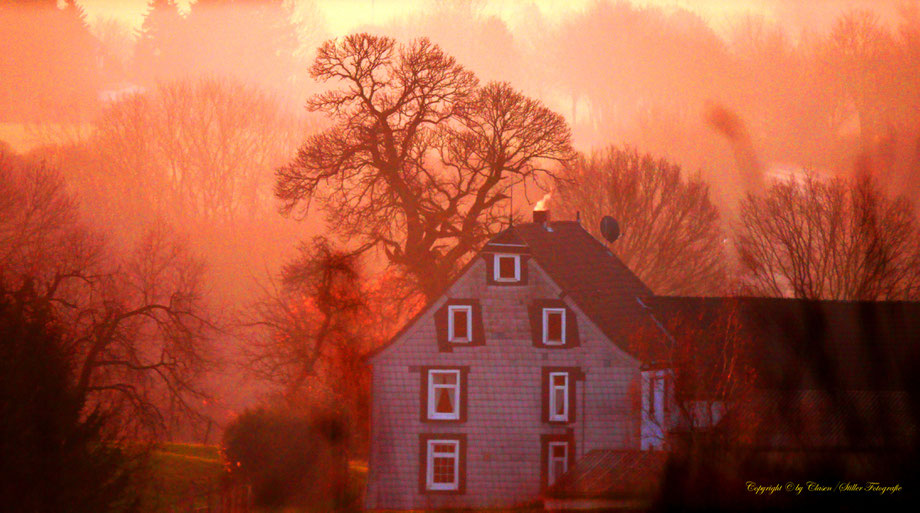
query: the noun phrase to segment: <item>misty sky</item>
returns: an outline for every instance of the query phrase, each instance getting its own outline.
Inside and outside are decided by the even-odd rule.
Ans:
[[[793,36],[804,31],[823,31],[840,13],[853,8],[872,8],[885,20],[894,15],[908,0],[672,0],[634,0],[633,4],[686,9],[696,13],[715,27],[726,28],[740,15],[755,14],[782,22]],[[393,19],[421,11],[438,0],[315,0],[332,34],[343,35],[362,25],[385,23]],[[595,0],[479,0],[486,13],[498,15],[513,29],[522,11],[535,6],[546,16],[559,19],[583,9]],[[141,24],[148,0],[79,0],[90,18],[113,17],[136,26]],[[178,0],[179,6],[186,6],[193,0]],[[293,0],[298,4],[308,0]]]

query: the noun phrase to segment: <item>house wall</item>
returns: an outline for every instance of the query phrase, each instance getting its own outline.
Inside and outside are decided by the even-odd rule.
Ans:
[[[428,509],[446,507],[508,507],[537,500],[541,484],[541,435],[569,434],[574,438],[575,453],[569,465],[592,449],[637,449],[639,445],[639,363],[610,342],[571,300],[566,300],[577,316],[581,346],[566,349],[533,347],[527,305],[534,299],[559,298],[560,291],[532,259],[527,260],[529,278],[526,286],[486,285],[484,260],[478,259],[448,291],[448,298],[479,298],[482,307],[486,344],[473,347],[454,347],[451,352],[438,352],[433,314],[446,300],[442,297],[392,345],[373,358],[372,403],[372,432],[366,504],[369,509]],[[423,433],[466,434],[465,493],[454,495],[436,495],[419,493],[420,458],[419,436]],[[422,374],[417,367],[436,365],[468,366],[467,421],[457,424],[422,423],[420,419]],[[576,383],[576,421],[566,425],[551,425],[542,421],[541,368],[552,366],[581,368],[586,378]]]

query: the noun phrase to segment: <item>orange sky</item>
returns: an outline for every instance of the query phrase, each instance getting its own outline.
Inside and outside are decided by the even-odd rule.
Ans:
[[[384,21],[423,9],[434,0],[317,0],[317,5],[335,35],[344,34],[358,26]],[[640,0],[633,3],[683,7],[698,13],[705,18],[719,24],[737,13],[754,12],[770,15],[770,9],[764,6],[770,1],[764,0]],[[513,25],[516,12],[534,4],[546,15],[560,17],[583,8],[595,0],[482,0],[485,12],[498,15],[508,23]],[[134,25],[140,25],[148,0],[78,0],[90,17],[113,17]],[[178,0],[181,7],[193,0]]]
[[[911,0],[632,0],[633,4],[686,9],[699,15],[717,29],[729,29],[738,15],[753,14],[781,20],[791,35],[797,35],[804,31],[822,31],[840,12],[855,8],[872,9],[879,13],[883,20],[895,15],[899,7]],[[363,25],[381,23],[422,10],[437,0],[293,0],[297,4],[315,2],[332,34],[337,36],[346,34]],[[519,13],[534,5],[549,19],[560,19],[589,5],[597,0],[475,0],[486,13],[498,15],[513,29]],[[141,24],[148,0],[78,0],[90,18],[114,17],[137,28]],[[185,7],[196,0],[177,0],[180,6]]]

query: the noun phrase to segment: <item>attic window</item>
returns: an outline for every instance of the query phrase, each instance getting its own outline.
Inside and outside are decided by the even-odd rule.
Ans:
[[[493,279],[497,282],[516,282],[520,281],[521,272],[520,265],[520,255],[499,254],[495,254],[494,269]]]
[[[565,339],[566,323],[565,315],[566,311],[564,308],[543,308],[542,312],[543,336],[543,344],[548,345],[564,345],[566,341]]]
[[[452,305],[448,307],[448,341],[454,343],[467,343],[471,341],[472,325],[472,306],[468,305]]]

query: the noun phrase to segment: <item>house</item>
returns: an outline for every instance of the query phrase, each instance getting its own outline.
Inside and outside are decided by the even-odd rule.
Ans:
[[[654,323],[641,299],[651,297],[651,291],[603,245],[574,221],[547,221],[547,213],[535,212],[535,222],[510,227],[487,243],[439,298],[429,304],[386,345],[368,358],[372,368],[371,444],[366,502],[369,509],[423,509],[445,507],[502,507],[532,502],[577,460],[594,449],[639,450],[642,446],[642,421],[637,412],[648,384],[660,371],[643,369],[648,356],[630,350],[623,327],[638,317]]]
[[[702,323],[708,312],[723,310],[725,299],[657,298],[623,263],[576,221],[550,221],[548,212],[535,211],[533,222],[510,227],[488,242],[439,297],[421,310],[390,342],[367,357],[372,369],[371,442],[366,500],[367,509],[501,508],[545,500],[547,507],[643,507],[658,490],[672,431],[684,423],[675,407],[674,372],[670,360],[676,341],[666,327],[670,317],[690,312]],[[745,322],[754,326],[756,315],[790,315],[773,319],[773,337],[787,328],[788,338],[799,342],[816,337],[810,317],[791,325],[801,305],[765,310],[752,299]],[[712,430],[734,421],[716,397],[691,397],[709,416],[704,428]],[[776,380],[787,375],[783,366],[798,360],[794,344],[779,354],[760,355],[781,367],[774,368]],[[919,347],[917,321],[904,321],[910,324],[891,336],[907,335],[903,347]],[[859,363],[852,352],[840,362]],[[652,334],[636,344],[634,333]],[[916,362],[912,348],[904,358]],[[920,313],[915,304],[904,307]]]

